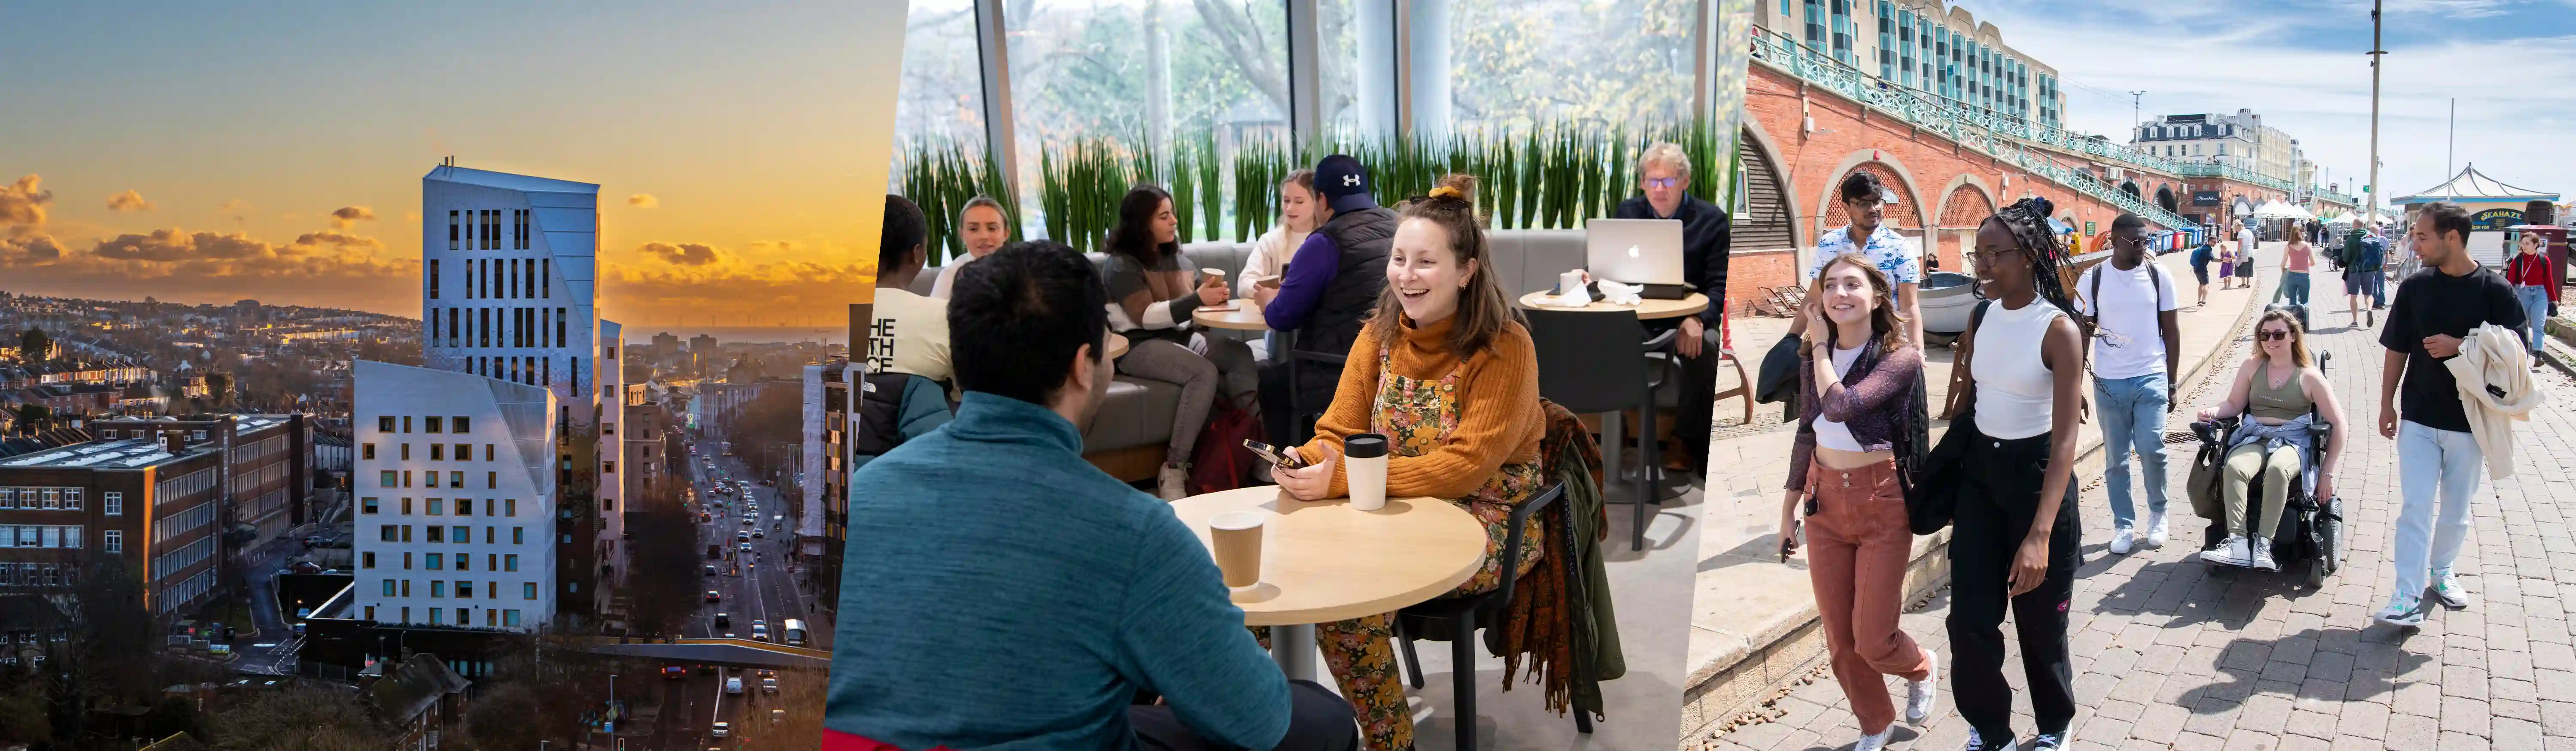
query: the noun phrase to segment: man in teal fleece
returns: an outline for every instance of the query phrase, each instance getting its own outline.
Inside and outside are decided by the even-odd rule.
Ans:
[[[1205,548],[1163,502],[1105,475],[1082,459],[1082,436],[1102,401],[1114,369],[1102,355],[1107,339],[1106,292],[1087,259],[1058,243],[1023,244],[1003,249],[962,270],[947,307],[957,384],[966,393],[954,420],[885,454],[854,473],[823,749],[1353,749],[1358,741],[1349,705],[1313,683],[1287,681],[1250,635]],[[1141,691],[1160,695],[1161,704],[1137,705]]]

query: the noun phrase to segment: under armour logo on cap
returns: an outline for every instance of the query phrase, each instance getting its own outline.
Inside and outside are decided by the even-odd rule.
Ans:
[[[1361,184],[1361,178],[1356,174],[1347,174],[1343,176],[1343,185],[1356,187]]]

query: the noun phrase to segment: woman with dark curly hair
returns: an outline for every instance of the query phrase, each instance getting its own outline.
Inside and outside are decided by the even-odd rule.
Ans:
[[[1946,623],[1955,656],[1951,672],[1955,702],[1971,727],[1967,751],[1990,751],[2015,747],[2011,721],[2012,690],[2004,675],[2005,644],[2000,628],[2008,605],[2012,612],[2039,733],[2031,749],[2064,749],[2076,709],[2066,635],[2074,571],[2080,564],[2080,528],[2072,481],[2085,361],[2083,335],[2071,315],[2072,304],[2059,271],[2059,246],[2047,227],[2052,203],[2034,196],[2008,206],[1979,225],[1974,253],[1977,282],[1993,304],[1960,338],[1969,345],[1952,375],[1950,415],[1969,404],[1974,412],[1953,421],[1950,431],[1968,430],[1949,554],[1953,579],[1952,606]]]

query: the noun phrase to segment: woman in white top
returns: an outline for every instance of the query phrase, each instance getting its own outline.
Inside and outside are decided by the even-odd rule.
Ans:
[[[1313,169],[1299,169],[1289,173],[1280,185],[1279,198],[1280,223],[1258,238],[1238,277],[1237,296],[1253,299],[1258,304],[1266,305],[1284,274],[1284,268],[1316,227],[1314,207],[1318,204],[1313,187]]]
[[[999,250],[1009,238],[1008,219],[1001,203],[990,197],[979,195],[969,200],[960,211],[958,230],[967,255],[952,260],[939,270],[929,297],[944,300],[949,297],[957,273],[965,265]]]
[[[2081,564],[2080,531],[2071,479],[2085,365],[2082,333],[2067,312],[2072,306],[2058,271],[2060,247],[2047,229],[2052,203],[2034,196],[2015,203],[1982,223],[1977,233],[1974,266],[1979,286],[1991,302],[1962,338],[1969,344],[1964,367],[1954,368],[1950,413],[1956,416],[1962,400],[1973,405],[1973,415],[1952,421],[1950,431],[1968,430],[1949,552],[1954,585],[1947,624],[1954,661],[1950,672],[1956,705],[1970,727],[1969,751],[2013,748],[2012,691],[2002,671],[2006,648],[2000,628],[2007,606],[2011,607],[2038,731],[2032,749],[2062,750],[2076,709],[2066,635],[2074,571]]]

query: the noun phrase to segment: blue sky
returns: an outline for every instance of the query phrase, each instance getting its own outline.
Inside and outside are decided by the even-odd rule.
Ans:
[[[902,1],[715,4],[635,1],[569,3],[125,2],[10,3],[0,32],[0,226],[0,289],[222,303],[241,297],[417,314],[419,178],[447,155],[466,166],[601,183],[605,310],[635,326],[740,316],[736,326],[809,318],[833,321],[872,263],[851,248],[876,230],[861,228],[856,207],[883,187],[860,178],[858,123],[890,127],[891,70],[867,70],[869,30],[901,27]],[[343,208],[363,208],[366,219],[331,216]],[[110,201],[129,190],[142,200]]]
[[[2005,43],[2057,68],[2068,83],[2070,120],[2080,130],[2124,137],[2132,121],[2132,90],[2144,90],[2144,115],[2229,112],[2248,107],[2300,140],[2305,152],[2351,192],[2368,167],[2369,146],[2371,3],[2364,0],[1967,0],[1954,4],[1999,27]],[[2387,0],[2380,145],[2384,194],[2397,197],[2444,181],[2448,99],[2458,97],[2456,166],[2473,162],[2491,178],[2576,198],[2576,0]]]

